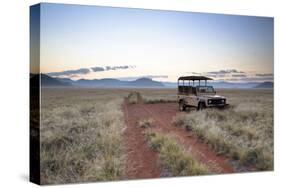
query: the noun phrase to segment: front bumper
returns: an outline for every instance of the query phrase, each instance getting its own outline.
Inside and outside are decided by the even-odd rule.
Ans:
[[[215,104],[211,105],[207,105],[207,107],[213,108],[211,107],[215,108],[217,107],[218,108],[223,108],[229,106],[229,104]]]
[[[212,107],[222,107],[228,104],[226,104],[226,99],[222,98],[218,98],[220,99],[208,99],[207,102],[207,106]]]

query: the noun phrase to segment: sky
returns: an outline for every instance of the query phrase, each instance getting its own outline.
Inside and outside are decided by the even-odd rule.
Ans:
[[[117,78],[123,80],[131,80],[143,77],[148,77],[154,80],[175,82],[179,76],[188,75],[207,75],[217,80],[230,81],[273,81],[273,40],[273,18],[265,17],[235,16],[230,15],[168,11],[120,8],[74,5],[53,4],[43,3],[41,7],[40,32],[40,66],[41,72],[56,77],[70,78],[74,80],[83,79]]]

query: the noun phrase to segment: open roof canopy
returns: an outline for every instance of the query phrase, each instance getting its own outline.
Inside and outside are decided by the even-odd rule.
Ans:
[[[181,76],[183,77],[179,77],[178,80],[193,80],[191,81],[200,80],[213,80],[213,79],[208,77],[202,76]]]

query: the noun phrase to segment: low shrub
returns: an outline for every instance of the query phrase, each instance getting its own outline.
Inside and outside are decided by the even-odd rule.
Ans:
[[[154,122],[152,118],[147,118],[149,119],[140,120],[138,123],[139,127],[144,128],[150,128],[151,127],[153,122]]]

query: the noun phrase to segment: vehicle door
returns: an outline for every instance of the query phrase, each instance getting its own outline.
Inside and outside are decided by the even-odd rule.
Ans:
[[[197,101],[197,94],[195,86],[193,89],[192,87],[192,90],[189,96],[188,97],[188,104],[192,106],[197,106],[198,102],[197,103],[198,99]]]

